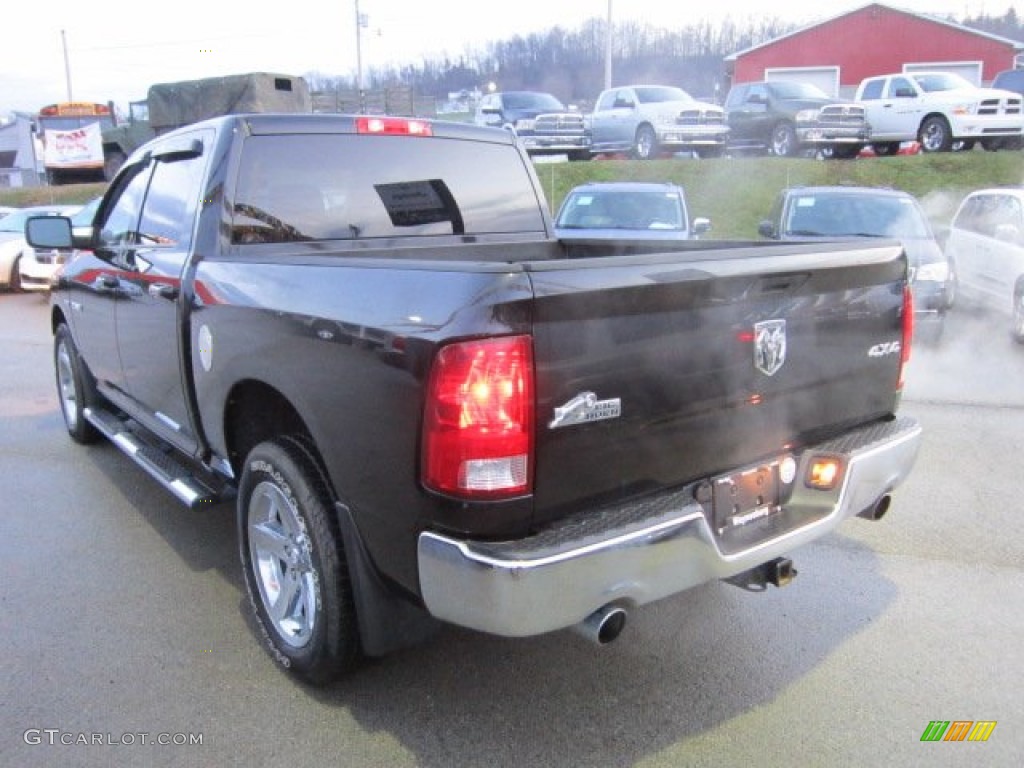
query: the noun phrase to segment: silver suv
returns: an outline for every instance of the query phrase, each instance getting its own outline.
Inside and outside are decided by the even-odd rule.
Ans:
[[[1024,343],[1024,187],[982,189],[970,193],[961,203],[953,219],[946,241],[945,253],[955,267],[960,295],[965,299],[1012,316],[1011,332],[1018,342]]]

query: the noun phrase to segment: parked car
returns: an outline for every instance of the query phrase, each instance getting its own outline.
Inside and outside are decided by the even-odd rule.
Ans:
[[[27,244],[22,252],[19,269],[21,289],[28,291],[45,291],[50,289],[53,276],[73,256],[74,251],[70,249],[36,249]],[[71,221],[74,229],[87,231],[98,208],[101,198],[97,197],[71,215]]]
[[[1012,69],[999,72],[993,80],[991,84],[992,88],[1014,92],[1024,97],[1024,69]],[[1012,139],[1002,139],[1000,148],[1011,149],[1021,149],[1024,144],[1024,135],[1020,138]]]
[[[902,141],[919,141],[924,152],[951,151],[956,143],[958,149],[970,149],[978,139],[987,150],[999,149],[1005,140],[1019,139],[1024,133],[1023,96],[1012,91],[976,87],[962,76],[938,70],[884,75],[863,79],[854,98],[863,104],[872,130],[872,146],[878,155],[895,154]]]
[[[651,159],[664,152],[692,151],[703,157],[717,157],[724,152],[729,131],[723,107],[698,101],[681,88],[659,85],[632,85],[605,90],[599,96],[590,120],[593,153],[629,152],[639,159]]]
[[[790,156],[809,151],[823,151],[834,157],[853,158],[868,144],[870,129],[863,106],[856,103],[832,98],[816,86],[808,83],[780,81],[741,83],[731,88],[724,104],[729,130],[729,150],[765,150],[777,156]]]
[[[675,184],[650,182],[596,182],[576,186],[566,195],[555,218],[555,234],[560,239],[620,239],[635,236],[647,239],[663,239],[682,240],[694,238],[708,231],[711,225],[707,218],[695,218],[691,224],[683,188]]]
[[[579,112],[570,109],[550,93],[525,91],[491,93],[481,97],[475,113],[474,122],[479,125],[499,126],[512,131],[519,139],[530,156],[566,154],[569,160],[586,160],[590,158],[590,135],[584,116]]]
[[[945,313],[954,305],[957,284],[955,272],[935,237],[927,217],[916,198],[903,191],[876,187],[818,186],[787,188],[779,194],[772,208],[770,218],[760,223],[759,232],[763,237],[781,240],[812,240],[862,237],[899,239],[907,252],[910,283],[914,299],[915,319],[935,322],[930,331],[940,332]]]
[[[946,238],[945,250],[947,257],[955,266],[960,290],[965,299],[1010,315],[1012,319],[1011,333],[1018,342],[1024,343],[1024,187],[977,190],[966,196],[956,211]]]
[[[70,215],[79,210],[81,206],[51,205],[20,208],[0,219],[0,284],[12,291],[19,291],[22,287],[21,281],[20,264],[23,255],[28,248],[25,238],[25,221],[32,216]]]

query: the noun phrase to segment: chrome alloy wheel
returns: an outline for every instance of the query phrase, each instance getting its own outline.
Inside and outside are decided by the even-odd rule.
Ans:
[[[248,535],[251,564],[264,608],[277,634],[289,647],[302,648],[308,644],[318,616],[319,585],[312,561],[311,542],[292,500],[274,483],[265,481],[258,484],[251,495],[248,511]]]
[[[76,428],[80,416],[78,398],[75,382],[74,366],[71,358],[72,352],[64,339],[58,342],[56,358],[57,378],[60,402],[67,427],[72,431]]]

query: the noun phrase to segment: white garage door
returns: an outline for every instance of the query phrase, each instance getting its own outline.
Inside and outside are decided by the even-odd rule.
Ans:
[[[903,73],[910,73],[924,71],[938,71],[955,73],[960,75],[976,86],[980,86],[982,82],[982,69],[983,63],[979,61],[960,62],[932,62],[908,63],[903,65]]]
[[[776,68],[765,68],[765,81],[780,81],[810,83],[816,85],[828,95],[834,97],[839,93],[839,66],[829,67]]]

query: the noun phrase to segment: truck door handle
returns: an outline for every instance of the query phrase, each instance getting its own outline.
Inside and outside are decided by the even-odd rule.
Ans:
[[[161,283],[153,283],[148,286],[148,292],[151,296],[163,298],[169,300],[176,300],[179,294],[179,289],[172,285]]]
[[[102,288],[111,289],[115,289],[119,287],[119,279],[113,275],[105,274],[100,276],[99,282]]]

